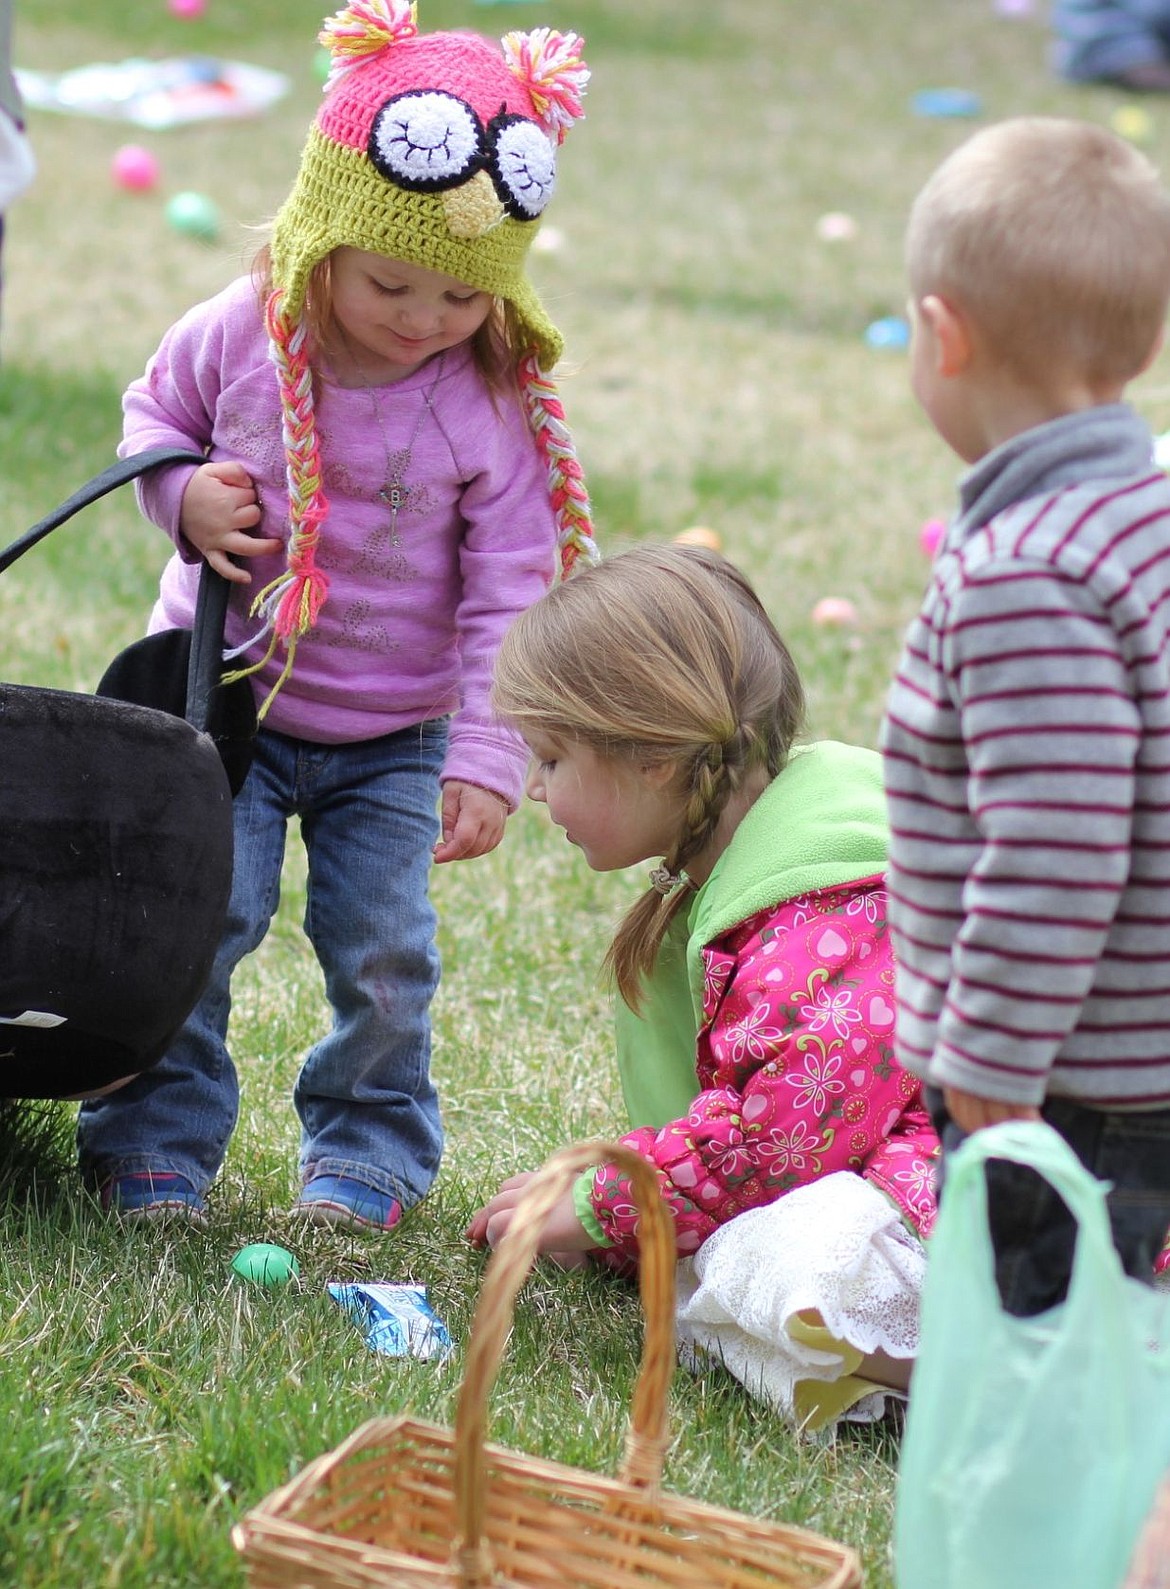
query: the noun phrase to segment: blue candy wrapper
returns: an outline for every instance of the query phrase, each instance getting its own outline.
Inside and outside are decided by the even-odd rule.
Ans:
[[[454,1349],[447,1327],[427,1302],[426,1287],[420,1285],[379,1283],[371,1284],[331,1283],[327,1285],[328,1292],[363,1331],[368,1346],[374,1351],[391,1356],[412,1356],[421,1360],[445,1361]]]

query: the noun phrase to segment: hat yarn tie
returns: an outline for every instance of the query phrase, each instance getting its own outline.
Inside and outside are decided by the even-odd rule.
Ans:
[[[284,294],[278,287],[269,296],[265,310],[270,357],[278,373],[290,516],[290,531],[285,571],[258,592],[249,611],[266,619],[259,635],[270,634],[269,646],[258,662],[225,676],[225,683],[263,669],[281,642],[286,652],[283,670],[257,713],[262,719],[272,699],[292,671],[297,641],[314,626],[328,593],[328,578],[315,563],[321,527],[330,506],[323,490],[321,460],[314,415],[311,365],[307,354],[308,330],[302,319],[289,324],[282,310]]]

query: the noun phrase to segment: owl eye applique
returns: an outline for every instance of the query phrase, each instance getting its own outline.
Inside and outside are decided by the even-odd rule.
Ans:
[[[487,172],[504,211],[519,221],[532,221],[541,214],[554,193],[556,176],[555,148],[539,124],[501,109],[486,129],[474,110],[463,100],[442,91],[409,91],[390,98],[378,111],[370,133],[368,151],[373,164],[387,180],[408,191],[439,192],[462,186],[482,170]]]
[[[536,124],[521,117],[501,116],[493,119],[488,129],[489,160],[492,178],[501,201],[510,214],[520,220],[531,220],[540,215],[553,195],[556,179],[555,152],[551,141]]]
[[[368,148],[372,162],[382,174],[397,185],[415,191],[436,191],[457,185],[483,166],[486,152],[484,130],[476,114],[461,100],[442,91],[406,92],[387,101],[378,112],[371,130]]]

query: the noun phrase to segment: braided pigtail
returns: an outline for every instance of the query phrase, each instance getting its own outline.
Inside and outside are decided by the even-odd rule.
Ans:
[[[282,672],[258,711],[261,719],[292,670],[298,639],[312,628],[328,593],[328,580],[316,563],[321,525],[329,509],[324,495],[313,391],[313,373],[308,355],[309,335],[302,317],[290,325],[282,310],[284,293],[278,288],[270,294],[265,309],[270,355],[277,369],[290,513],[290,532],[285,573],[265,586],[252,601],[251,614],[265,619],[260,635],[270,634],[268,646],[260,660],[225,677],[225,683],[263,669],[282,643],[287,653]]]
[[[554,510],[563,575],[568,575],[579,556],[591,563],[596,563],[599,555],[593,533],[590,504],[582,472],[555,383],[551,377],[543,372],[534,353],[529,353],[518,364],[518,378],[528,419],[547,470],[548,487]]]
[[[644,983],[654,969],[663,941],[675,916],[688,902],[693,885],[686,871],[687,863],[704,852],[714,837],[730,800],[743,783],[748,770],[747,747],[753,737],[740,728],[724,742],[702,746],[692,760],[686,779],[687,791],[678,841],[650,875],[650,887],[623,915],[605,958],[605,965],[612,975],[622,998],[633,1010],[639,1007]]]

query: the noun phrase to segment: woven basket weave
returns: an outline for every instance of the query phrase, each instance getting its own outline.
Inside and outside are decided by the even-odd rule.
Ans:
[[[675,1360],[673,1227],[648,1162],[619,1143],[592,1142],[562,1150],[530,1181],[506,1236],[488,1264],[470,1335],[453,1431],[406,1416],[369,1422],[245,1515],[233,1530],[233,1542],[246,1562],[249,1589],[695,1589],[861,1589],[860,1565],[854,1551],[815,1534],[664,1493],[659,1484],[668,1437],[667,1398]],[[582,1170],[600,1162],[614,1162],[630,1177],[640,1209],[640,1284],[647,1329],[620,1475],[614,1479],[486,1444],[487,1401],[511,1325],[515,1298],[533,1262],[538,1235],[550,1210]]]

